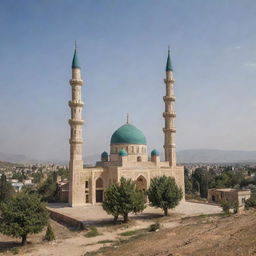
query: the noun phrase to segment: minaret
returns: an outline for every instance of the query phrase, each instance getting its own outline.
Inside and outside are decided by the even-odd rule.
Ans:
[[[72,99],[69,104],[71,111],[71,119],[69,119],[70,129],[70,141],[69,139],[70,147],[69,175],[69,205],[72,206],[81,205],[85,203],[82,196],[84,192],[83,187],[80,183],[80,173],[83,169],[83,151],[82,149],[83,145],[82,126],[84,122],[82,119],[82,109],[84,104],[81,98],[81,86],[83,85],[83,81],[81,78],[81,74],[80,67],[77,54],[77,49],[75,46],[75,49],[72,64],[72,79],[69,80],[72,90]]]
[[[169,161],[170,166],[176,166],[176,152],[175,135],[176,131],[175,124],[175,120],[176,114],[174,110],[174,101],[175,103],[174,89],[173,91],[174,85],[173,70],[171,62],[170,54],[170,50],[168,47],[168,56],[166,66],[166,77],[164,81],[166,85],[166,96],[162,97],[165,103],[165,111],[163,114],[163,116],[165,120],[165,128],[163,128],[164,136],[165,161]]]

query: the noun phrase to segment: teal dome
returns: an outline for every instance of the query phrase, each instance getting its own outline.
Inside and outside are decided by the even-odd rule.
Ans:
[[[123,149],[118,152],[119,156],[128,156],[128,154],[126,150],[124,149]]]
[[[101,155],[101,158],[108,158],[108,154],[105,150]]]
[[[126,124],[122,126],[119,129],[114,132],[111,138],[111,144],[145,144],[146,146],[146,139],[144,135],[139,129],[134,126],[130,124]]]
[[[160,155],[158,151],[155,149],[153,149],[151,153],[151,156],[159,156]]]

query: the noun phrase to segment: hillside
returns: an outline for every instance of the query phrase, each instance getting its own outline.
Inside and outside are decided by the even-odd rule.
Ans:
[[[225,150],[203,149],[192,149],[190,150],[186,150],[178,151],[177,154],[177,161],[180,163],[238,163],[249,162],[256,163],[256,151],[241,151],[231,150],[233,151]]]
[[[217,216],[213,217],[202,215],[198,217],[186,218],[183,219],[178,227],[161,230],[158,232],[143,236],[142,236],[135,240],[133,239],[117,248],[113,248],[106,249],[95,255],[114,256],[131,256],[129,255],[138,256],[187,256],[191,255],[196,256],[229,256],[256,255],[256,239],[255,232],[256,220],[255,211],[251,211],[240,215],[234,215],[229,217],[221,216],[223,217]]]
[[[24,166],[22,164],[12,163],[8,162],[0,161],[0,168],[14,167],[19,166]]]

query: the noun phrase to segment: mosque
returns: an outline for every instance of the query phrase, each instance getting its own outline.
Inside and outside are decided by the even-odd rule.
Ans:
[[[184,166],[176,166],[175,121],[176,114],[174,110],[174,106],[175,98],[173,89],[174,85],[173,70],[170,55],[170,49],[168,53],[166,68],[166,77],[164,81],[166,88],[166,94],[163,98],[165,105],[165,110],[163,114],[165,125],[163,129],[164,137],[164,143],[165,161],[160,161],[160,153],[155,149],[148,156],[147,141],[143,133],[128,121],[114,132],[110,141],[110,152],[102,152],[100,161],[93,167],[88,167],[84,168],[82,147],[83,143],[82,129],[84,122],[82,119],[82,111],[84,104],[81,97],[81,87],[83,84],[81,77],[81,70],[78,59],[77,49],[75,49],[72,64],[72,76],[70,82],[72,93],[72,100],[68,102],[71,110],[71,118],[69,119],[70,131],[70,137],[69,141],[70,145],[69,178],[67,195],[69,206],[74,207],[76,206],[100,204],[104,199],[104,190],[112,184],[119,181],[121,177],[129,178],[135,181],[138,187],[145,190],[149,187],[151,178],[164,175],[174,177],[177,184],[181,187],[184,193]]]

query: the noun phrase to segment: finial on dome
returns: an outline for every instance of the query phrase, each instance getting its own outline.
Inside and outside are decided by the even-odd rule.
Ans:
[[[171,63],[170,50],[170,46],[168,46],[168,54],[166,66],[166,71],[173,71],[172,64]]]
[[[129,124],[129,113],[127,113],[127,122],[125,123]]]
[[[77,43],[75,39],[75,48],[73,58],[72,64],[72,68],[79,68],[80,70],[80,68],[77,52]]]

